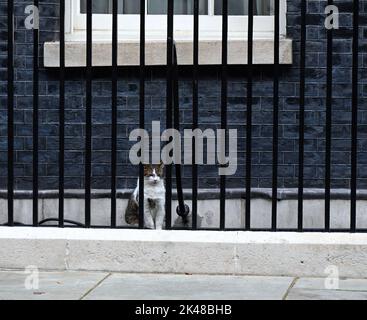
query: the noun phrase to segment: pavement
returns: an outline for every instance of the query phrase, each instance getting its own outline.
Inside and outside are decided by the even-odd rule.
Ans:
[[[0,300],[136,300],[367,300],[367,280],[349,279],[335,279],[249,276],[222,276],[188,275],[129,274],[80,272],[39,272],[35,269],[30,268],[25,271],[0,271]]]

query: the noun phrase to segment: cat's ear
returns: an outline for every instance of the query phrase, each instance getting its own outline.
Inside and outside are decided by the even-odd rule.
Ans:
[[[152,166],[149,164],[144,164],[144,175],[147,176],[150,174],[151,174],[152,170]]]
[[[165,166],[164,162],[163,161],[162,159],[159,165],[159,169],[163,170]]]
[[[165,176],[164,175],[164,168],[165,166],[162,160],[159,165],[157,167],[158,172],[161,177]]]

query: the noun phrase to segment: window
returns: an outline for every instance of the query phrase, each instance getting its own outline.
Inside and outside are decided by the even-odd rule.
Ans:
[[[199,0],[200,12],[200,35],[201,39],[220,39],[222,25],[221,21],[222,5],[222,0]],[[165,39],[167,30],[167,0],[146,0],[146,27],[147,39]],[[140,1],[136,0],[119,0],[119,27],[120,39],[125,37],[134,39],[138,37],[140,20],[139,18],[140,10]],[[270,37],[274,30],[274,19],[273,12],[274,0],[254,0],[254,29],[255,37]],[[248,0],[229,0],[229,38],[242,38],[246,36],[248,7]],[[175,0],[175,25],[174,27],[176,39],[183,39],[192,37],[193,17],[193,0]],[[112,0],[94,0],[92,4],[93,8],[93,28],[96,39],[111,32],[112,18]],[[69,31],[75,34],[85,32],[86,24],[86,4],[87,0],[69,0],[70,15],[71,15]],[[285,35],[285,18],[286,0],[281,1],[281,26],[282,34]]]
[[[137,0],[119,0],[119,14],[140,14],[140,2]],[[229,0],[229,15],[246,15],[248,7],[248,0],[243,1],[233,0]],[[148,1],[148,7],[147,14],[167,14],[167,0],[159,1],[155,0],[153,1]],[[175,14],[182,15],[189,14],[193,14],[193,0],[180,0],[175,2]],[[105,14],[112,13],[112,0],[101,0],[92,4],[94,14]],[[265,0],[261,0],[254,3],[256,15],[270,15],[272,10],[273,1]],[[201,16],[202,15],[208,15],[209,1],[207,0],[203,0],[199,2]],[[214,0],[214,14],[220,15],[222,11],[222,0]],[[81,0],[81,8],[80,6],[81,13],[86,13],[86,6],[87,0]]]
[[[216,65],[221,64],[222,50],[222,0],[199,0],[200,9],[199,64]],[[118,0],[119,8],[118,24],[119,30],[119,42],[125,44],[118,47],[118,65],[139,66],[140,30],[140,0]],[[146,65],[166,65],[167,25],[167,0],[146,0]],[[86,65],[86,0],[66,0],[66,67],[78,67]],[[274,64],[274,4],[274,0],[254,0],[254,41],[253,64]],[[92,0],[93,10],[93,66],[110,66],[112,54],[112,0]],[[228,31],[229,31],[228,64],[248,64],[247,54],[248,0],[228,0],[229,8]],[[193,0],[175,0],[174,37],[177,43],[178,61],[180,65],[193,65]],[[292,49],[292,40],[286,38],[286,0],[280,0],[280,29],[281,33],[280,50],[280,64],[292,64],[293,60]],[[46,42],[44,48],[44,66],[49,67],[59,67],[59,42]]]

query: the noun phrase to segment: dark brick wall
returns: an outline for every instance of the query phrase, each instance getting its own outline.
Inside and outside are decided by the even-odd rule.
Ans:
[[[306,113],[306,187],[323,187],[325,146],[325,119],[326,47],[324,23],[324,8],[327,1],[308,1],[307,86]],[[334,188],[349,187],[350,172],[351,100],[352,1],[335,1],[341,12],[341,29],[335,31],[334,52],[334,76],[332,182]],[[16,0],[16,34],[15,107],[16,189],[30,189],[32,181],[32,32],[24,28],[24,9],[31,1]],[[288,36],[294,40],[294,66],[281,66],[280,103],[280,122],[279,187],[297,187],[299,98],[299,42],[300,0],[288,1]],[[272,66],[261,66],[255,71],[253,129],[253,186],[258,187],[271,187],[272,162]],[[83,69],[75,69],[67,71],[66,96],[66,188],[83,188],[85,116],[85,74]],[[58,70],[40,69],[40,188],[45,189],[56,189],[58,181]],[[105,189],[110,187],[110,160],[111,86],[110,79],[111,69],[94,69],[93,101],[93,188]],[[139,81],[137,68],[121,68],[118,89],[118,148],[118,188],[130,187],[135,184],[137,169],[128,163],[128,152],[130,145],[127,138],[130,131],[137,128],[138,121]],[[229,127],[239,129],[239,157],[240,165],[236,176],[228,178],[228,187],[244,187],[245,170],[246,76],[246,67],[231,67],[229,73]],[[360,87],[359,138],[359,188],[367,188],[367,79],[366,75],[367,59],[367,1],[361,1]],[[220,67],[202,67],[200,74],[200,128],[220,127]],[[7,117],[6,104],[6,70],[7,38],[6,1],[0,0],[0,188],[6,188]],[[165,124],[165,69],[154,67],[147,71],[146,109],[147,125],[153,120],[160,120]],[[58,0],[41,0],[41,42],[58,40]],[[180,70],[181,117],[183,125],[189,128],[192,120],[191,68],[185,67]],[[200,170],[200,187],[218,187],[219,183],[217,167],[203,166]],[[185,184],[190,185],[191,167],[184,167]]]

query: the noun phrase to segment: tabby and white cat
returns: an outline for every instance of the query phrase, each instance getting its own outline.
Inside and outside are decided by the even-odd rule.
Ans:
[[[165,222],[165,199],[166,193],[164,177],[164,164],[162,163],[158,165],[144,165],[144,216],[145,228],[150,229],[162,230]],[[126,210],[125,217],[127,223],[131,225],[137,225],[139,222],[139,178],[138,180],[137,186],[130,199]]]

